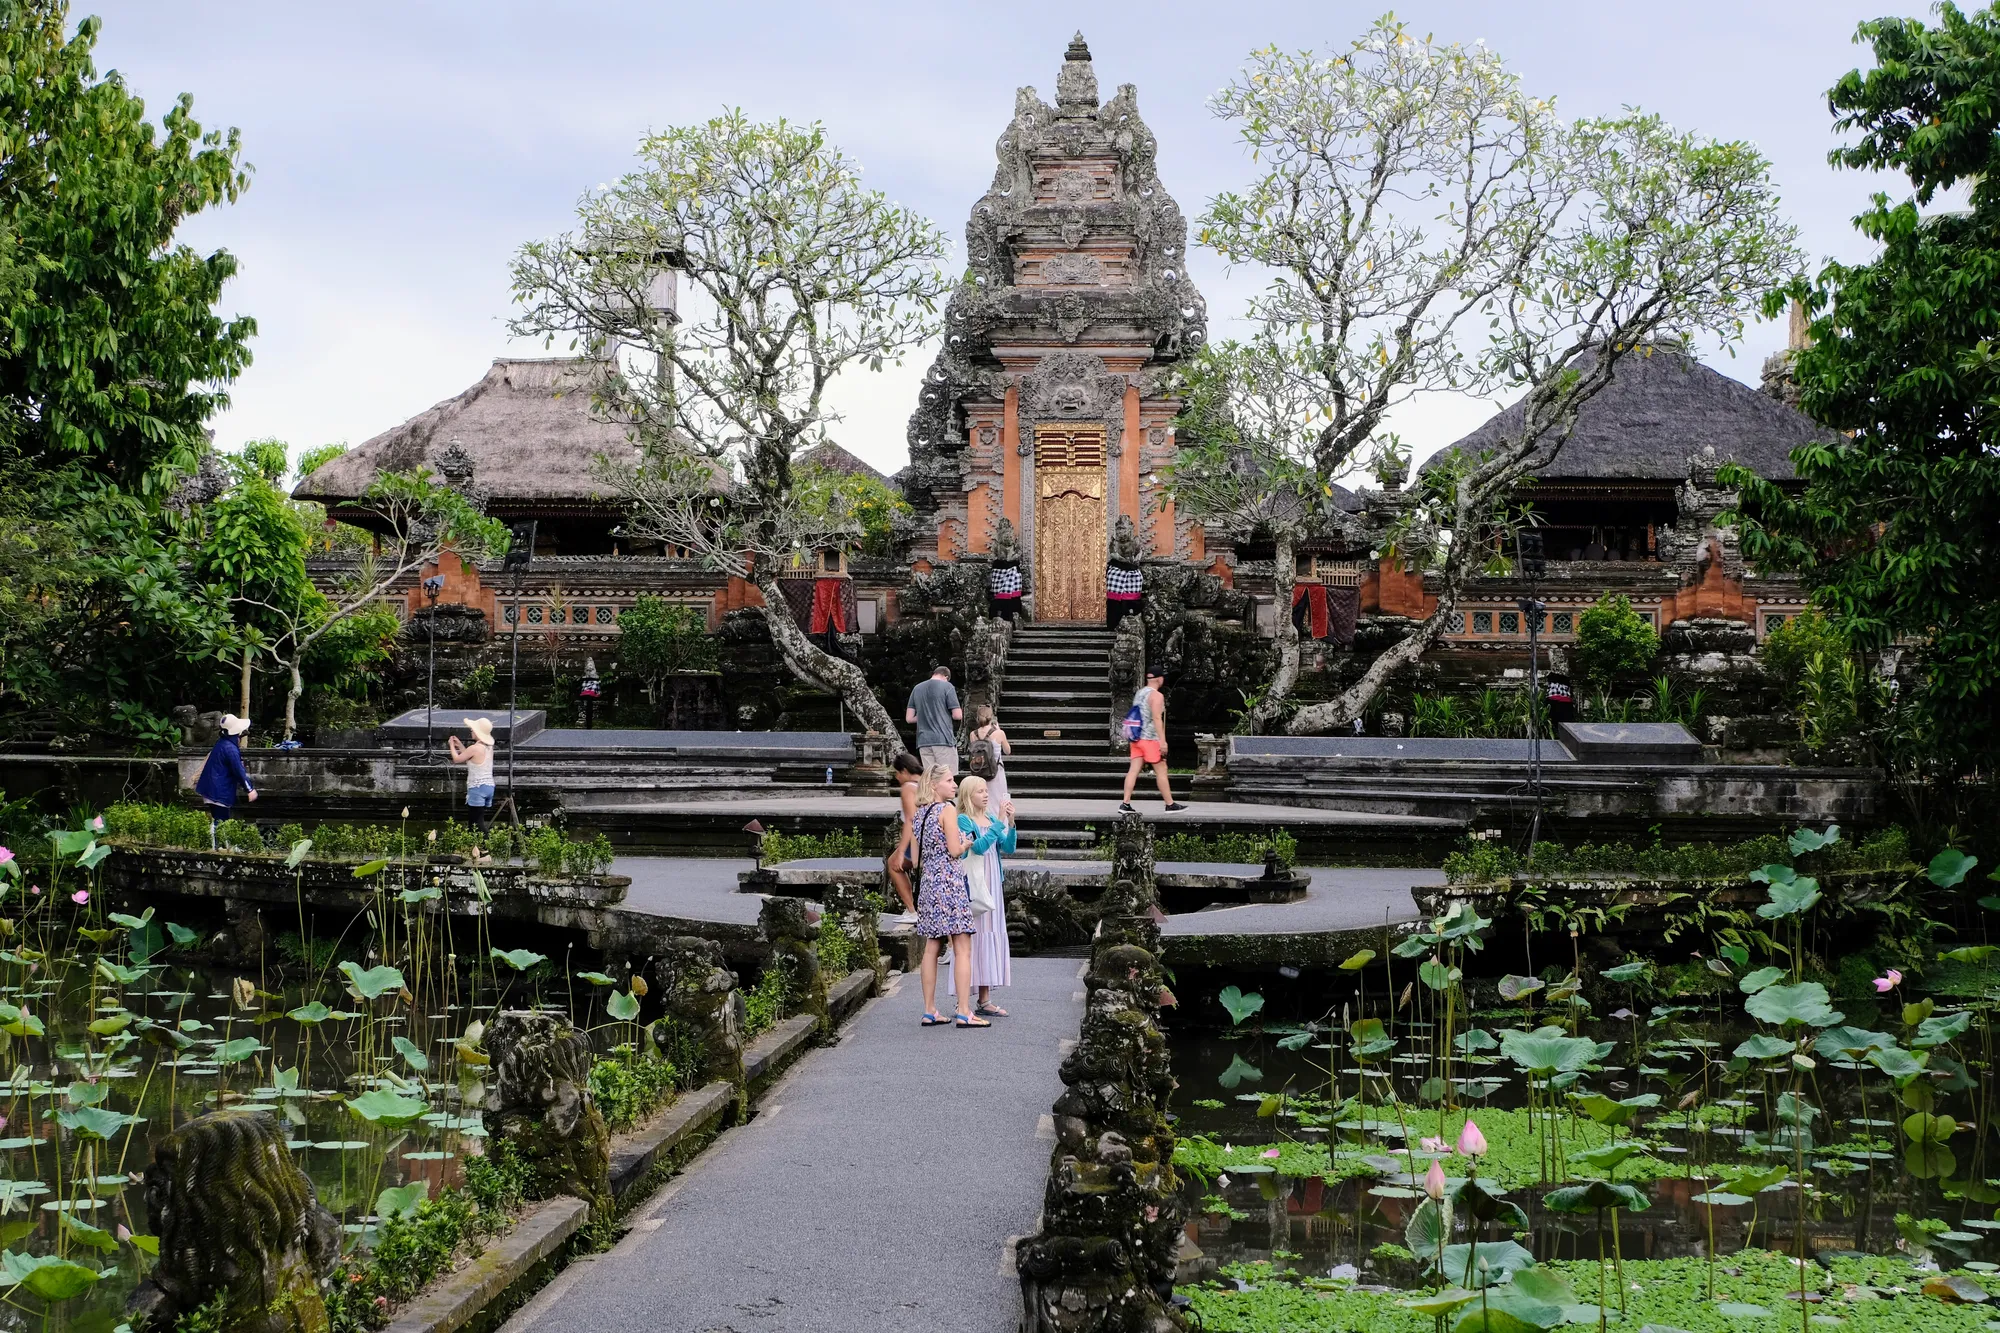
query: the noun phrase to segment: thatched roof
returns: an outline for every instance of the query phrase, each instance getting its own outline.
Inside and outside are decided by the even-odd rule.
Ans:
[[[617,509],[616,492],[595,477],[598,456],[634,458],[635,447],[625,427],[591,408],[592,363],[583,359],[499,359],[475,385],[331,460],[298,483],[294,496],[331,505],[360,496],[380,472],[426,468],[441,475],[439,459],[455,440],[473,464],[472,486],[487,495],[490,512],[503,516],[546,510],[568,512]]]
[[[1536,475],[1540,484],[1583,481],[1680,481],[1687,476],[1689,459],[1711,446],[1718,460],[1742,463],[1768,480],[1789,480],[1795,476],[1789,452],[1802,445],[1834,435],[1788,405],[1698,362],[1679,349],[1657,346],[1650,355],[1638,351],[1620,358],[1609,384],[1581,407],[1574,432],[1552,465]],[[1455,447],[1476,455],[1520,427],[1525,409],[1517,402],[1459,441]]]
[[[830,440],[821,443],[799,457],[794,468],[815,467],[848,476],[866,476],[885,485],[890,484],[890,479],[855,455]]]

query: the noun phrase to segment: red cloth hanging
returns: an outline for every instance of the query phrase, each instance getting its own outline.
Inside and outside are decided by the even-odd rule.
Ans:
[[[852,622],[848,608],[851,599],[851,579],[840,576],[827,576],[815,580],[810,619],[810,634],[824,634],[830,627],[838,633],[848,633]]]
[[[1303,583],[1294,585],[1292,604],[1295,609],[1303,598],[1307,601],[1310,617],[1310,636],[1316,640],[1327,638],[1329,630],[1329,616],[1326,586],[1318,583]]]

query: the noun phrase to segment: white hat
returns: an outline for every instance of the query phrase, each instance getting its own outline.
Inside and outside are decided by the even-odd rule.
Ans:
[[[252,722],[247,718],[239,717],[233,714],[223,714],[220,720],[220,725],[223,732],[231,736],[240,736],[250,728]]]
[[[472,717],[465,723],[477,741],[487,744],[493,744],[493,725],[490,719],[483,717]]]

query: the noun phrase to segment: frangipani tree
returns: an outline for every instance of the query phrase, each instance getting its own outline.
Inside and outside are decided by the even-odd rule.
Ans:
[[[1357,717],[1393,673],[1420,657],[1444,629],[1466,581],[1492,560],[1495,538],[1511,527],[1510,493],[1557,457],[1583,404],[1609,381],[1618,360],[1668,342],[1737,335],[1764,292],[1800,271],[1794,228],[1780,220],[1768,163],[1751,145],[1683,133],[1647,114],[1565,123],[1549,100],[1527,96],[1494,52],[1416,37],[1391,16],[1379,21],[1343,55],[1261,51],[1211,106],[1236,123],[1264,174],[1245,191],[1217,196],[1201,219],[1199,237],[1232,264],[1254,264],[1270,275],[1249,313],[1282,354],[1265,359],[1265,370],[1295,382],[1317,407],[1312,464],[1327,482],[1393,447],[1384,425],[1392,409],[1425,391],[1522,395],[1522,420],[1488,453],[1429,469],[1415,495],[1400,505],[1385,548],[1425,572],[1437,607],[1341,695],[1292,714],[1288,731],[1319,732]]]
[[[325,595],[307,583],[291,589],[278,602],[242,595],[233,600],[262,613],[263,631],[255,640],[256,647],[290,677],[285,702],[284,734],[288,740],[296,733],[296,704],[303,693],[305,662],[315,646],[357,614],[383,601],[397,586],[437,560],[448,547],[470,562],[503,555],[510,541],[504,524],[484,516],[479,506],[456,489],[437,483],[426,468],[411,473],[383,472],[346,509],[381,534],[374,550],[364,554],[352,576]]]
[[[605,460],[605,472],[633,504],[632,531],[683,547],[723,572],[753,580],[764,595],[766,620],[789,668],[803,680],[839,694],[868,727],[894,740],[896,730],[859,668],[814,646],[788,610],[777,580],[794,555],[817,545],[854,546],[862,527],[841,505],[805,503],[793,488],[793,465],[836,418],[824,398],[834,376],[851,366],[879,370],[940,330],[939,302],[949,289],[944,234],[932,222],[862,186],[858,167],[815,126],[755,122],[734,109],[708,122],[651,135],[640,146],[638,168],[579,202],[577,232],[521,247],[512,276],[521,312],[510,326],[515,334],[565,338],[604,367],[599,397],[633,427],[640,458]],[[678,313],[661,287],[668,269],[692,284],[693,306]]]

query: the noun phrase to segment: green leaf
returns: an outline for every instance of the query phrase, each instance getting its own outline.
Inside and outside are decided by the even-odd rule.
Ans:
[[[113,1036],[124,1030],[135,1018],[129,1011],[122,1011],[94,1020],[88,1024],[88,1028],[93,1034],[101,1036]]]
[[[244,1037],[226,1041],[216,1048],[213,1057],[216,1063],[225,1065],[239,1062],[265,1048],[256,1037]]]
[[[102,1251],[115,1251],[118,1243],[112,1232],[83,1222],[73,1212],[63,1211],[57,1213],[59,1225],[77,1243]]]
[[[1371,949],[1362,949],[1351,955],[1338,965],[1343,970],[1355,971],[1364,967],[1377,956],[1375,951]]]
[[[386,869],[390,863],[388,859],[382,858],[364,863],[355,867],[351,873],[353,877],[358,879],[371,877]]]
[[[1899,1081],[1921,1073],[1925,1067],[1924,1063],[1908,1051],[1896,1046],[1869,1051],[1865,1058],[1888,1076]]]
[[[1546,983],[1537,978],[1510,974],[1502,978],[1498,984],[1498,993],[1502,999],[1511,1002],[1544,989]]]
[[[1493,1287],[1505,1282],[1515,1274],[1533,1266],[1535,1262],[1532,1253],[1513,1241],[1478,1242],[1476,1256],[1472,1243],[1462,1243],[1446,1246],[1440,1271],[1450,1281],[1465,1282],[1470,1261],[1472,1285]]]
[[[1743,1041],[1733,1052],[1735,1056],[1753,1060],[1767,1060],[1789,1055],[1795,1050],[1794,1043],[1765,1034],[1756,1034]]]
[[[1602,1145],[1595,1148],[1571,1154],[1569,1160],[1614,1173],[1617,1167],[1633,1157],[1643,1155],[1646,1149],[1627,1138]]]
[[[1594,1180],[1582,1185],[1566,1187],[1552,1191],[1543,1199],[1543,1205],[1553,1211],[1579,1213],[1615,1208],[1637,1211],[1647,1208],[1650,1201],[1632,1185],[1604,1180]]]
[[[413,1071],[420,1074],[428,1071],[430,1067],[429,1059],[422,1049],[412,1040],[402,1035],[392,1036],[392,1044]]]
[[[598,986],[613,986],[617,984],[616,979],[604,973],[592,971],[576,973],[577,977]]]
[[[503,950],[495,947],[490,950],[492,958],[506,962],[515,972],[524,972],[547,960],[546,955],[525,949]]]
[[[1479,1292],[1456,1287],[1452,1287],[1435,1293],[1423,1293],[1398,1302],[1399,1306],[1433,1318],[1444,1316],[1479,1298]],[[1413,1252],[1421,1255],[1423,1251],[1410,1247]],[[1435,1255],[1435,1248],[1430,1252]]]
[[[78,858],[77,867],[83,870],[93,870],[111,855],[112,848],[104,844],[94,844]]]
[[[1757,915],[1766,919],[1777,919],[1806,912],[1819,902],[1821,897],[1817,881],[1809,877],[1798,877],[1784,882],[1774,881],[1769,887],[1769,900],[1756,908]]]
[[[1404,1244],[1416,1255],[1427,1258],[1434,1262],[1442,1244],[1449,1239],[1450,1227],[1449,1216],[1437,1201],[1425,1197],[1413,1211],[1405,1227]]]
[[[1772,1312],[1765,1307],[1751,1303],[1739,1302],[1721,1302],[1716,1307],[1718,1312],[1725,1317],[1733,1319],[1752,1318],[1762,1318],[1771,1316]]]
[[[55,1114],[58,1123],[65,1129],[86,1138],[109,1140],[120,1130],[142,1122],[139,1117],[113,1111],[97,1106],[58,1109]]]
[[[148,906],[142,914],[136,917],[126,913],[119,912],[109,913],[107,919],[129,930],[139,930],[150,922],[156,909]]]
[[[1418,972],[1419,980],[1428,988],[1435,991],[1446,991],[1457,978],[1459,970],[1447,967],[1437,960],[1429,960],[1420,965]]]
[[[1791,834],[1788,841],[1788,849],[1794,857],[1822,849],[1840,841],[1840,828],[1837,824],[1828,826],[1823,834],[1802,827]]]
[[[1596,1043],[1586,1038],[1568,1037],[1551,1030],[1528,1033],[1510,1029],[1501,1032],[1501,1054],[1522,1069],[1537,1075],[1580,1071],[1596,1057]]]
[[[1746,1010],[1757,1019],[1778,1026],[1801,1024],[1813,1026],[1829,1026],[1838,1020],[1824,986],[1815,981],[1790,985],[1772,985],[1750,996],[1745,1005]]]
[[[1829,1058],[1842,1058],[1859,1062],[1869,1051],[1892,1049],[1898,1044],[1890,1034],[1843,1025],[1836,1025],[1823,1031],[1814,1043],[1815,1052]]]
[[[1245,1081],[1261,1081],[1263,1077],[1262,1071],[1244,1060],[1241,1054],[1235,1054],[1229,1067],[1218,1076],[1218,1082],[1224,1089],[1233,1089]]]
[[[1929,879],[1939,888],[1951,888],[1962,882],[1970,871],[1979,863],[1978,858],[1953,848],[1947,848],[1936,855],[1930,863],[1927,872]]]
[[[385,1188],[378,1194],[373,1211],[383,1220],[411,1216],[428,1195],[429,1182],[421,1178],[399,1187]]]
[[[290,849],[285,861],[286,869],[295,869],[310,853],[314,844],[310,838],[305,838],[294,844]]]
[[[1618,983],[1627,983],[1636,981],[1646,974],[1650,965],[1643,959],[1622,964],[1604,971],[1602,975],[1605,979]]]
[[[639,999],[628,992],[618,991],[607,997],[606,1010],[610,1017],[616,1020],[628,1022],[638,1018],[641,1008]]]
[[[1956,1120],[1948,1116],[1918,1111],[1907,1117],[1900,1124],[1907,1138],[1914,1143],[1931,1143],[1942,1144],[1951,1138],[1958,1128]]]
[[[169,922],[166,926],[167,931],[177,946],[185,947],[195,942],[198,937],[196,930],[177,924]]]
[[[348,979],[354,991],[364,998],[372,1001],[386,994],[398,992],[405,988],[406,982],[400,970],[385,965],[363,970],[353,961],[343,961],[338,968]]]
[[[1745,975],[1739,981],[1739,990],[1746,994],[1754,994],[1781,980],[1786,974],[1784,970],[1776,967],[1765,967]]]
[[[1945,1044],[1965,1032],[1969,1026],[1971,1015],[1966,1010],[1945,1016],[1927,1017],[1919,1023],[1917,1033],[1910,1039],[1910,1046],[1917,1048],[1929,1048]]]
[[[1937,956],[1942,960],[1979,964],[1987,961],[2000,951],[2000,946],[1989,944],[1966,946],[1942,952]]]
[[[289,1011],[287,1016],[295,1021],[308,1026],[316,1025],[329,1019],[334,1012],[322,1002],[316,1000]]]
[[[8,1251],[0,1255],[0,1270],[22,1288],[43,1299],[51,1302],[72,1299],[99,1282],[99,1271],[55,1256],[27,1256]]]
[[[1244,993],[1235,985],[1224,987],[1217,999],[1232,1018],[1232,1025],[1239,1025],[1260,1011],[1264,1005],[1264,997],[1258,993]]]
[[[428,1103],[420,1099],[401,1096],[385,1089],[375,1089],[349,1100],[349,1110],[364,1121],[393,1125],[411,1122],[429,1110]]]

